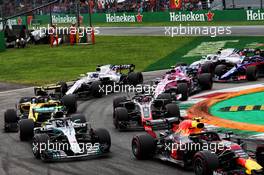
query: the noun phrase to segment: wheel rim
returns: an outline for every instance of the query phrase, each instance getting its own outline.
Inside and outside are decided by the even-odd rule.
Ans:
[[[138,143],[134,140],[133,139],[132,146],[132,150],[134,155],[137,156],[138,156],[138,152],[139,150],[137,144]]]
[[[201,159],[199,157],[196,161],[195,159],[195,165],[194,170],[195,168],[195,174],[198,175],[203,175],[203,164]]]

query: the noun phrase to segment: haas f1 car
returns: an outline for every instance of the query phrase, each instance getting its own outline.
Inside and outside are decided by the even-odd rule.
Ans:
[[[180,111],[178,105],[174,103],[171,99],[170,94],[161,94],[156,100],[152,95],[146,94],[136,94],[131,100],[126,97],[118,97],[114,99],[113,104],[113,122],[115,127],[120,130],[133,129],[145,129],[146,125],[145,125],[148,120],[154,120],[162,118],[175,117],[180,117]],[[156,129],[161,129],[161,127]]]
[[[169,71],[164,75],[162,79],[156,79],[155,83],[156,85],[154,96],[156,99],[160,94],[165,93],[170,93],[175,99],[183,101],[187,100],[190,94],[193,94],[202,90],[207,90],[211,89],[213,85],[212,74],[208,72],[201,72],[201,70],[199,66],[188,66],[185,64],[180,64]]]
[[[77,102],[75,96],[69,95],[65,95],[61,100],[55,99],[50,96],[23,97],[19,101],[16,107],[18,109],[9,109],[5,111],[4,118],[4,128],[6,132],[17,132],[19,129],[20,141],[24,141],[32,138],[31,128],[37,127],[42,125],[46,121],[51,118],[52,112],[57,111],[63,111],[68,113],[72,113],[76,112],[77,108]]]
[[[108,131],[104,129],[95,129],[91,128],[90,123],[87,123],[84,115],[80,114],[75,114],[67,118],[63,112],[59,111],[52,114],[53,117],[44,123],[41,127],[37,127],[31,130],[34,134],[32,145],[32,150],[35,157],[44,161],[56,161],[70,159],[78,159],[85,158],[96,157],[107,154],[110,150],[111,144],[111,139],[110,135]]]
[[[70,85],[68,85],[64,82],[59,82],[58,84],[54,85],[50,85],[45,88],[52,87],[56,87],[57,89],[61,89],[61,91],[62,95],[66,94],[67,95],[75,94],[79,96],[84,96],[91,95],[95,97],[102,97],[106,90],[107,91],[114,91],[114,85],[125,85],[123,84],[135,85],[143,83],[143,76],[141,72],[134,72],[135,66],[136,65],[130,64],[128,65],[105,65],[99,66],[97,67],[95,72],[89,72],[85,74],[81,75],[81,77]],[[128,72],[127,74],[123,73],[126,69]]]
[[[257,175],[264,175],[263,162],[264,162],[263,155],[264,151],[263,146],[260,145],[255,153],[243,149],[238,142],[230,141],[232,136],[228,135],[221,137],[219,133],[211,131],[207,131],[204,129],[204,124],[197,120],[183,120],[181,123],[176,117],[163,120],[149,121],[147,123],[150,127],[147,134],[134,136],[132,140],[132,152],[137,159],[143,159],[156,158],[164,161],[168,161],[184,167],[193,167],[194,171],[196,175],[210,175],[217,174],[226,175],[233,174],[244,175],[248,174]],[[162,124],[165,123],[171,127],[171,129],[157,134],[150,129],[154,126]]]

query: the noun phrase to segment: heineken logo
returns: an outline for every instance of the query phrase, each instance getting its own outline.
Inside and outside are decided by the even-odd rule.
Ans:
[[[247,20],[250,21],[260,21],[264,20],[264,12],[262,12],[259,10],[255,11],[255,12],[252,10],[247,10]]]
[[[71,16],[67,15],[63,16],[57,15],[53,15],[52,18],[52,22],[55,23],[76,23],[77,22],[77,18],[75,16]]]
[[[106,14],[106,22],[109,23],[123,23],[127,22],[129,23],[142,22],[143,18],[143,14],[142,16],[139,12],[137,15],[131,14],[127,14],[123,13],[122,15],[110,14]]]
[[[204,14],[202,13],[191,12],[185,13],[179,12],[175,13],[177,12],[170,12],[170,21],[173,22],[183,22],[200,21],[213,21],[214,13],[210,12],[212,11],[207,11],[209,12]]]

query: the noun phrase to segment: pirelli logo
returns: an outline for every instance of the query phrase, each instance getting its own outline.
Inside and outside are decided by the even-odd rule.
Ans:
[[[221,108],[220,107],[220,111],[226,112],[230,112],[245,111],[264,111],[264,105],[248,105],[244,106],[232,106]]]

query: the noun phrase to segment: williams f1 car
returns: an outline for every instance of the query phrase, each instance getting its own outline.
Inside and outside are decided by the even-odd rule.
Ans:
[[[162,118],[175,117],[180,117],[180,111],[178,105],[172,101],[170,94],[161,94],[158,98],[154,98],[153,95],[139,93],[134,96],[130,99],[126,97],[118,97],[114,99],[113,104],[113,122],[115,127],[120,130],[133,129],[145,129],[146,125],[145,125],[148,120],[153,120]],[[160,127],[156,129],[163,128]]]
[[[21,141],[24,141],[32,138],[32,132],[30,132],[32,127],[37,127],[43,125],[41,124],[51,118],[51,113],[58,110],[63,111],[68,113],[72,113],[76,112],[77,108],[77,102],[75,96],[69,95],[68,96],[64,96],[61,100],[55,99],[49,96],[26,97],[22,97],[19,101],[15,109],[9,109],[5,111],[4,118],[4,123],[5,121],[4,127],[6,132],[17,132],[19,129],[19,133]]]
[[[147,124],[149,126],[148,134],[134,136],[132,140],[132,152],[137,159],[143,159],[156,158],[164,161],[168,161],[184,167],[193,167],[194,171],[196,175],[211,175],[216,174],[227,175],[231,174],[244,175],[250,174],[255,175],[264,175],[264,170],[262,166],[264,161],[263,156],[264,151],[263,147],[259,146],[256,152],[250,152],[242,148],[240,144],[235,142],[231,141],[231,135],[225,138],[221,137],[217,132],[207,131],[204,129],[204,124],[197,120],[184,120],[179,123],[179,119],[173,118],[153,121],[148,121]],[[154,126],[162,124],[165,123],[171,127],[171,129],[157,134],[150,128]]]
[[[34,128],[34,135],[32,143],[32,150],[35,157],[44,161],[56,161],[70,159],[72,160],[84,158],[96,157],[107,154],[110,150],[111,144],[111,139],[110,135],[108,131],[104,129],[95,129],[91,128],[90,123],[87,123],[84,115],[80,114],[75,114],[67,118],[63,112],[54,112],[51,119],[42,124],[42,126]]]
[[[91,94],[92,96],[97,97],[102,97],[105,92],[106,94],[106,91],[114,91],[115,84],[116,85],[125,85],[123,84],[135,85],[143,83],[143,77],[142,73],[138,72],[134,72],[135,66],[136,65],[131,64],[129,65],[105,65],[99,66],[97,67],[95,72],[89,72],[85,74],[81,75],[81,77],[77,80],[71,83],[71,85],[67,85],[66,83],[62,82],[59,83],[55,85],[49,85],[53,87],[61,88],[62,95],[66,94],[67,95],[75,94],[79,96],[86,96]],[[128,74],[123,73],[124,70],[128,70]]]

